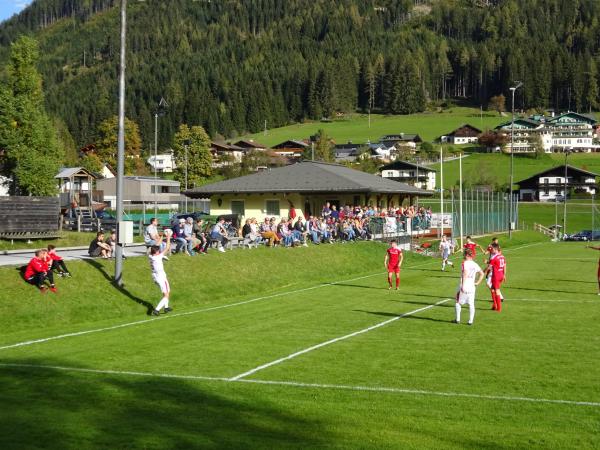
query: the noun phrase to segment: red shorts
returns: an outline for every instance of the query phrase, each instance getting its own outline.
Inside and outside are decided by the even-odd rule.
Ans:
[[[400,272],[400,268],[399,265],[393,265],[395,266],[388,265],[388,273],[394,273],[398,274]]]
[[[492,289],[500,289],[502,282],[503,284],[504,278],[500,278],[492,276],[491,282],[492,286]]]
[[[599,280],[600,278],[600,262],[599,262],[597,275],[598,277]]]

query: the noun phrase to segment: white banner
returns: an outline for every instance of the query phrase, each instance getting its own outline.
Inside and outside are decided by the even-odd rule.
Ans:
[[[441,228],[442,219],[443,221],[443,226],[444,228],[448,228],[452,227],[452,214],[450,213],[443,213],[445,214],[437,213],[432,213],[431,224],[431,228]]]

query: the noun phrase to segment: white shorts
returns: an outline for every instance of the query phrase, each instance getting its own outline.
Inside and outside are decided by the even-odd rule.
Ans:
[[[163,275],[159,275],[153,274],[153,278],[154,282],[158,285],[161,290],[162,293],[165,294],[169,293],[170,289],[169,283],[167,277]]]
[[[445,251],[443,251],[442,254],[442,259],[444,259],[444,260],[449,258],[450,254],[449,252]]]
[[[460,289],[458,293],[457,291],[457,296],[458,302],[461,306],[468,303],[470,305],[474,305],[475,301],[475,292],[461,292]]]

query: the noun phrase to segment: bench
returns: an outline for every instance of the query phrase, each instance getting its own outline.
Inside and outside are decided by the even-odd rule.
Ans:
[[[58,231],[32,232],[4,232],[0,233],[0,239],[20,240],[43,239],[47,239],[62,238],[61,233]]]

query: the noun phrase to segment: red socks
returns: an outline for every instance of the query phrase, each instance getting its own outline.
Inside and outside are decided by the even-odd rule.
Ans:
[[[501,298],[496,294],[495,290],[491,290],[491,292],[493,303],[493,309],[500,313],[501,310]]]
[[[400,282],[400,281],[399,277],[396,277],[396,288],[399,288]]]

